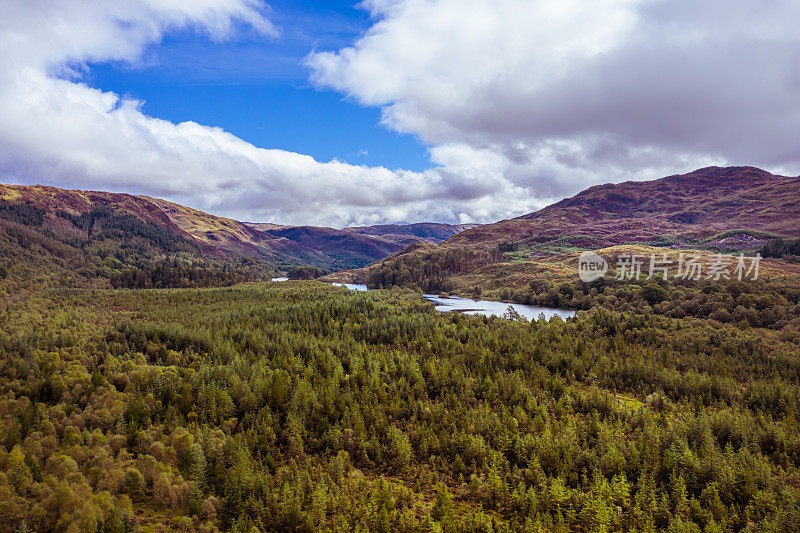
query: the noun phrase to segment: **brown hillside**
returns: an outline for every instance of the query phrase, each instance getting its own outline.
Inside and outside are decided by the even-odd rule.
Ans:
[[[708,167],[688,174],[671,176],[654,181],[599,185],[531,214],[465,231],[446,241],[446,246],[474,246],[492,248],[503,242],[514,243],[542,243],[568,235],[589,237],[595,247],[664,238],[676,246],[690,244],[726,231],[744,229],[789,236],[800,236],[800,178],[777,176],[753,167]]]
[[[361,267],[400,251],[409,244],[420,240],[437,244],[464,229],[468,226],[426,223],[338,229],[308,226],[286,226],[262,223],[244,223],[228,218],[217,216],[161,199],[144,196],[96,191],[67,190],[45,186],[0,185],[0,199],[11,204],[27,205],[44,212],[43,228],[62,235],[72,235],[80,240],[89,239],[93,227],[79,227],[58,213],[80,216],[104,207],[118,214],[126,214],[156,225],[197,245],[202,253],[217,256],[242,255],[274,263],[280,266],[310,265],[333,270]]]
[[[800,178],[780,176],[752,167],[709,167],[689,173],[647,182],[629,182],[596,186],[534,213],[460,232],[435,248],[410,249],[390,257],[363,270],[347,274],[348,278],[380,285],[411,282],[428,287],[448,287],[457,292],[477,288],[495,290],[518,288],[537,278],[574,278],[577,252],[619,246],[642,245],[653,251],[701,250],[731,252],[753,252],[775,236],[800,237]]]

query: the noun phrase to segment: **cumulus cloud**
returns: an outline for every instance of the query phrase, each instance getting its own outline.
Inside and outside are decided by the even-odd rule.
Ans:
[[[245,220],[335,225],[429,220],[486,222],[523,214],[594,183],[626,179],[653,178],[710,164],[743,163],[796,173],[800,163],[795,141],[800,123],[800,39],[794,27],[800,6],[789,0],[770,0],[769,7],[744,0],[596,0],[588,4],[579,0],[367,0],[360,5],[372,14],[373,27],[350,48],[310,54],[311,77],[319,86],[340,91],[362,104],[381,107],[385,127],[415,135],[430,148],[431,170],[417,172],[317,161],[307,155],[256,147],[221,129],[190,122],[176,124],[144,115],[141,103],[92,88],[82,82],[87,63],[109,61],[138,62],[144,50],[170,32],[192,28],[222,42],[244,24],[280,39],[260,0],[133,0],[100,3],[92,0],[7,0],[0,9],[0,180],[146,193]]]
[[[89,87],[80,81],[88,61],[138,61],[146,46],[159,40],[167,32],[189,27],[207,32],[210,38],[221,40],[229,36],[237,24],[246,23],[267,34],[278,35],[278,31],[263,15],[264,6],[251,0],[138,0],[105,3],[88,0],[28,2],[21,0],[3,3],[0,12],[0,110],[0,171],[5,181],[124,191],[163,197],[206,210],[248,220],[337,225],[438,219],[456,221],[472,217],[472,204],[481,204],[479,196],[491,193],[483,184],[492,177],[475,172],[463,176],[439,171],[415,172],[351,165],[335,160],[323,164],[306,155],[256,147],[221,129],[190,122],[175,124],[144,115],[139,102]],[[513,212],[506,207],[490,209],[485,216],[509,216]]]
[[[797,173],[800,163],[796,140],[800,126],[800,35],[796,29],[800,4],[790,0],[771,0],[767,5],[741,0],[599,0],[589,3],[578,0],[367,0],[364,4],[376,21],[368,33],[351,47],[309,56],[315,82],[342,92],[364,104],[383,107],[383,124],[397,131],[413,133],[432,146],[434,158],[447,165],[490,167],[500,182],[510,183],[539,198],[557,197],[600,181],[655,177],[712,163],[750,164]]]

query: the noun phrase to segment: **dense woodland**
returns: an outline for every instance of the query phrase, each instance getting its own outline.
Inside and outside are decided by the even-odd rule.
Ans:
[[[0,525],[1,531],[119,531],[168,529],[254,531],[768,531],[795,532],[800,526],[800,349],[796,295],[791,288],[689,288],[705,296],[785,299],[785,319],[754,326],[749,320],[725,322],[695,314],[679,319],[655,312],[656,301],[620,310],[617,286],[600,287],[593,309],[571,319],[531,322],[436,313],[420,293],[409,289],[356,293],[315,282],[302,281],[204,289],[131,290],[51,289],[7,304],[0,317]]]
[[[41,288],[70,287],[107,287],[148,288],[222,286],[269,277],[275,270],[273,266],[245,257],[204,255],[194,242],[162,227],[131,215],[100,207],[78,216],[61,210],[54,219],[47,219],[44,210],[31,204],[6,202],[0,198],[0,296],[12,297]]]
[[[743,327],[767,327],[773,329],[781,329],[790,324],[800,326],[800,282],[793,279],[784,279],[733,281],[642,279],[634,282],[605,278],[592,283],[576,281],[556,284],[545,281],[532,281],[527,290],[502,292],[502,296],[510,300],[541,305],[579,309],[599,307],[635,314],[657,314],[675,318],[694,317],[712,319],[717,322],[738,324]]]
[[[483,262],[496,262],[502,259],[501,251],[492,252],[476,251],[463,248],[443,249],[431,248],[416,254],[403,254],[388,258],[367,270],[365,282],[371,287],[384,288],[395,286],[410,286],[417,287],[428,293],[449,291],[453,288],[448,279],[451,275],[470,271]]]
[[[760,253],[765,257],[769,257],[782,258],[788,261],[795,262],[800,262],[800,239],[773,239],[768,242],[761,248]]]

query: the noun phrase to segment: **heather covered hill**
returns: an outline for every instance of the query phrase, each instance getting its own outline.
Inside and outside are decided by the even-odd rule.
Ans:
[[[79,217],[99,208],[103,208],[133,216],[145,222],[156,224],[176,233],[181,233],[178,227],[172,224],[168,216],[150,202],[149,198],[122,193],[114,193],[99,191],[68,190],[45,186],[0,185],[0,198],[3,203],[3,212],[8,213],[25,205],[29,210],[38,212],[39,216],[32,220],[56,232],[63,230],[72,231],[63,221],[69,219],[58,215],[63,214]],[[84,224],[85,228],[72,224],[77,228],[87,233],[91,232],[92,227]],[[3,215],[4,219],[14,219],[14,217]],[[25,220],[16,220],[22,223],[29,222]]]
[[[128,195],[96,192],[68,191],[53,188],[0,186],[0,294],[5,298],[21,296],[37,288],[58,287],[192,287],[229,284],[261,278],[275,271],[272,264],[243,255],[227,254],[196,240],[171,222],[167,216],[146,199]]]
[[[658,241],[672,245],[692,245],[721,233],[739,229],[765,233],[760,240],[769,235],[800,236],[800,178],[780,176],[752,167],[709,167],[686,174],[671,176],[652,181],[633,181],[595,186],[536,212],[513,219],[479,227],[454,236],[447,242],[448,246],[470,245],[485,248],[495,247],[500,243],[513,243],[520,248],[566,237],[580,237],[597,245],[610,245],[634,242]]]
[[[98,191],[67,190],[44,186],[0,185],[0,196],[8,209],[20,209],[24,206],[41,214],[41,228],[60,234],[64,233],[89,238],[101,219],[92,214],[101,211],[112,213],[116,216],[132,217],[144,223],[153,225],[177,238],[182,238],[192,243],[203,252],[221,256],[228,252],[235,252],[263,259],[275,259],[279,253],[286,253],[292,245],[256,231],[237,221],[204,213],[187,207],[151,197]]]
[[[800,178],[779,176],[751,167],[709,168],[647,182],[629,182],[596,186],[534,213],[460,232],[435,248],[411,248],[360,271],[336,274],[343,279],[358,280],[380,286],[399,284],[415,284],[427,290],[444,290],[465,293],[481,292],[493,298],[525,291],[532,281],[547,278],[573,279],[579,251],[643,245],[647,254],[684,250],[755,253],[763,249],[792,249],[791,245],[774,246],[774,239],[800,237]],[[779,261],[770,271],[794,273],[794,269]]]
[[[27,233],[34,232],[41,238],[73,242],[83,247],[100,236],[113,218],[117,224],[123,219],[128,223],[147,228],[147,234],[157,235],[164,256],[185,250],[179,247],[172,251],[169,246],[176,243],[188,248],[195,259],[228,261],[249,260],[271,267],[284,268],[309,265],[328,271],[362,267],[401,250],[410,243],[419,240],[438,243],[468,227],[443,224],[422,224],[365,227],[342,230],[309,226],[286,226],[264,223],[245,223],[207,213],[158,198],[97,191],[67,190],[43,186],[0,185],[0,219],[24,226]],[[117,231],[117,238],[130,237],[129,233]]]
[[[398,251],[400,246],[388,240],[332,228],[308,226],[290,226],[284,228],[265,231],[269,235],[296,243],[300,250],[304,252],[301,256],[303,262],[314,265],[329,266],[337,269],[348,268],[355,266],[364,266]]]
[[[162,211],[172,224],[203,246],[224,253],[239,254],[273,262],[280,263],[284,260],[292,260],[301,254],[300,247],[295,243],[255,229],[244,223],[231,219],[214,215],[160,199],[146,197],[158,210]]]

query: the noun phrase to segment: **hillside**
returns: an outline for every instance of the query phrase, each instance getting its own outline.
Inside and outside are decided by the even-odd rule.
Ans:
[[[789,236],[800,236],[800,178],[777,176],[753,167],[709,167],[686,174],[671,176],[652,181],[633,181],[595,186],[534,213],[469,230],[451,239],[447,245],[476,245],[486,249],[505,241],[521,247],[549,242],[556,238],[584,236],[600,245],[655,241],[671,245],[692,245],[728,230],[744,229]]]
[[[48,187],[0,186],[0,294],[7,298],[24,298],[25,294],[38,288],[55,287],[190,287],[225,285],[261,278],[275,271],[271,264],[243,255],[231,255],[195,239],[172,222],[168,216],[147,199],[129,195],[100,192],[69,191]]]
[[[354,265],[362,266],[397,252],[402,247],[388,240],[332,228],[307,226],[292,226],[283,228],[265,231],[266,234],[293,242],[304,252],[300,257],[304,263],[326,267],[330,266],[334,268],[348,268]]]
[[[454,225],[439,223],[419,223],[404,225],[380,225],[337,229],[326,227],[304,226],[279,226],[274,224],[256,223],[245,223],[251,228],[265,233],[273,237],[290,241],[298,246],[295,256],[299,262],[331,269],[339,269],[363,266],[401,251],[406,246],[414,242],[421,241],[437,244],[460,232],[477,226],[476,224],[468,225]]]
[[[288,258],[294,258],[301,254],[300,246],[291,241],[275,237],[267,233],[252,228],[246,224],[227,218],[214,215],[160,199],[145,197],[141,197],[151,204],[153,208],[163,213],[174,227],[178,228],[181,233],[191,238],[205,249],[242,255],[279,263]]]
[[[156,198],[98,191],[67,190],[44,186],[0,185],[0,238],[3,244],[5,270],[17,265],[28,272],[27,277],[50,278],[54,276],[69,283],[105,283],[123,276],[125,285],[148,286],[155,284],[154,278],[174,278],[161,271],[168,262],[168,270],[175,272],[188,267],[225,271],[224,278],[233,281],[263,277],[277,268],[310,265],[327,271],[361,267],[399,251],[415,240],[438,243],[465,228],[443,224],[422,224],[357,228],[341,230],[308,226],[293,227],[270,224],[243,223]],[[183,271],[171,284],[191,285]]]
[[[434,249],[415,249],[391,257],[362,271],[342,273],[342,277],[380,284],[393,280],[421,284],[431,289],[463,291],[481,288],[517,290],[535,279],[547,276],[574,277],[578,252],[622,245],[639,245],[651,247],[648,252],[699,250],[730,252],[754,252],[775,237],[800,237],[800,178],[777,176],[753,167],[709,167],[689,173],[646,182],[629,182],[596,186],[534,213],[460,232]]]
[[[379,236],[388,240],[406,245],[418,240],[433,243],[443,242],[454,235],[481,225],[477,224],[465,224],[455,225],[440,223],[417,223],[405,225],[379,225],[347,228],[345,231],[367,235]]]

